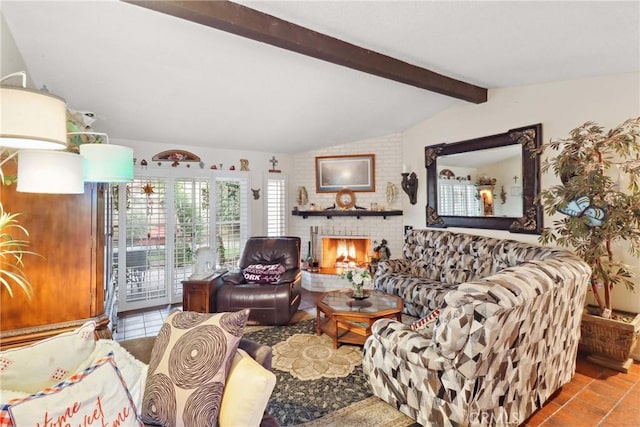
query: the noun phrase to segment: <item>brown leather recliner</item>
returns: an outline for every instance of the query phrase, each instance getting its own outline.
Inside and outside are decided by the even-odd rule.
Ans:
[[[239,264],[239,269],[228,272],[222,278],[222,284],[218,287],[216,295],[217,312],[224,312],[235,311],[246,308],[251,308],[249,320],[266,325],[283,325],[288,323],[298,308],[301,300],[300,290],[301,286],[300,252],[301,248],[301,241],[299,237],[250,237],[246,243]],[[247,283],[243,274],[246,267],[256,264],[265,265],[279,264],[284,267],[284,271],[276,282],[267,284]]]

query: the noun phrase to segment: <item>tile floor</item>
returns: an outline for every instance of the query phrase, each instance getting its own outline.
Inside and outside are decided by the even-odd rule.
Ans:
[[[147,336],[153,336],[157,335],[162,325],[165,318],[175,309],[181,309],[183,305],[167,305],[167,306],[144,310],[138,310],[119,314],[118,319],[117,331],[114,334],[113,338],[118,341]]]
[[[567,384],[558,392],[539,410],[522,425],[528,427],[590,427],[640,427],[640,362],[635,362],[627,375],[591,363],[582,355],[578,355],[576,374],[571,382]],[[118,329],[113,339],[121,340],[145,336],[153,336],[157,334],[165,317],[174,309],[182,307],[178,305],[127,313],[120,315]],[[300,309],[315,313],[315,304],[321,293],[304,291]]]

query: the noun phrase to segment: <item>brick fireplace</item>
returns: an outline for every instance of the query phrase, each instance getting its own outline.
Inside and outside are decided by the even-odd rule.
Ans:
[[[301,152],[292,156],[293,172],[289,182],[296,186],[304,186],[308,193],[308,202],[314,204],[317,210],[323,210],[336,205],[336,193],[316,192],[315,157],[319,156],[370,153],[375,154],[375,192],[356,192],[356,205],[368,208],[374,203],[391,210],[403,208],[403,203],[408,203],[406,196],[401,190],[401,174],[403,163],[402,154],[403,150],[402,135],[398,133],[311,151]],[[372,250],[382,239],[386,239],[393,259],[401,254],[404,238],[404,216],[374,217],[336,216],[332,217],[316,216],[305,217],[293,214],[289,221],[289,234],[302,238],[303,256],[307,255],[307,245],[310,240],[309,227],[318,227],[318,239],[316,243],[316,258],[321,258],[322,236],[345,237],[357,237],[368,236],[371,241],[368,255],[372,255]],[[314,274],[314,280],[306,271],[303,275],[303,285],[306,289],[313,290],[335,289],[347,287],[348,283],[343,279],[334,277],[331,284],[327,283],[330,276],[322,274]],[[386,189],[389,182],[394,183],[400,193],[395,201],[389,206],[386,200]],[[420,165],[416,163],[407,165],[418,172]],[[297,205],[298,209],[303,210],[311,208],[308,204],[303,206]],[[291,197],[290,204],[295,207],[296,200]]]

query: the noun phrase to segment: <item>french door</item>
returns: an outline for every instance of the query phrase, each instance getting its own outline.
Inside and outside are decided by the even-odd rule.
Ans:
[[[118,301],[119,311],[129,310],[182,302],[182,281],[188,279],[194,270],[195,257],[199,248],[208,248],[214,253],[217,267],[235,268],[248,234],[248,174],[240,173],[213,172],[208,176],[194,174],[189,177],[189,171],[172,168],[162,172],[169,176],[161,176],[160,171],[150,171],[137,177],[133,182],[117,186],[114,201],[113,224],[113,270],[118,279]]]

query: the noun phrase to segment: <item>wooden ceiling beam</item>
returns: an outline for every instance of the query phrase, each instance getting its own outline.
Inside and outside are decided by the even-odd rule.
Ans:
[[[487,89],[454,79],[379,53],[363,48],[229,1],[183,1],[161,0],[122,0],[128,3],[248,38],[319,59],[444,95],[475,103],[487,102]]]

